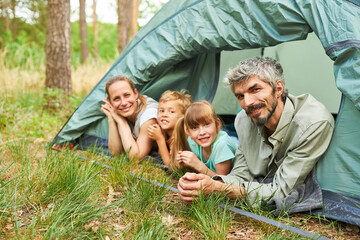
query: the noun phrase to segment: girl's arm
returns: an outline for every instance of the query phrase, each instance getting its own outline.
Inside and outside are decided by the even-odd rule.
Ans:
[[[231,168],[231,160],[224,161],[215,165],[215,168],[216,172],[213,171],[206,166],[193,152],[187,151],[180,151],[177,157],[179,164],[190,167],[199,173],[201,173],[205,174],[209,176],[222,175],[226,175],[230,172]]]
[[[167,144],[165,138],[164,134],[163,134],[159,125],[157,124],[153,124],[152,126],[151,124],[147,130],[147,132],[150,138],[156,141],[157,144],[159,149],[159,154],[160,154],[164,164],[169,167],[170,167],[170,155]]]
[[[226,175],[230,173],[231,169],[231,159],[230,159],[226,161],[224,161],[215,165],[216,175]]]
[[[130,127],[127,123],[125,119],[123,119],[125,124],[119,124],[119,121],[118,124],[119,133],[121,140],[122,138],[122,144],[125,151],[128,151],[129,157],[134,157],[139,160],[146,156],[151,150],[153,146],[153,140],[148,136],[147,131],[148,127],[156,123],[156,119],[151,119],[145,122],[140,128],[140,132],[136,142],[132,135],[132,133]]]

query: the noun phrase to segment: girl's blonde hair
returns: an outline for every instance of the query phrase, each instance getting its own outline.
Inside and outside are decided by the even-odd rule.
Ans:
[[[202,124],[214,121],[217,129],[217,134],[220,130],[219,124],[216,122],[220,121],[217,114],[216,114],[214,109],[210,103],[204,100],[200,100],[191,104],[187,109],[184,116],[178,120],[173,133],[173,146],[171,152],[171,164],[175,166],[180,167],[176,160],[176,156],[179,151],[189,151],[191,150],[188,144],[187,139],[187,135],[185,129],[192,128]]]
[[[187,90],[181,90],[180,92],[176,91],[166,90],[161,96],[159,100],[159,103],[164,102],[164,103],[170,101],[177,101],[181,107],[181,113],[184,114],[185,114],[186,109],[189,107],[192,101],[192,98],[190,94],[187,94]]]
[[[115,83],[120,81],[124,81],[128,83],[133,92],[135,92],[135,85],[127,76],[123,75],[116,75],[118,76],[114,76],[108,79],[105,86],[105,91],[108,97],[110,97],[109,93],[109,89],[111,85]],[[146,108],[147,104],[146,97],[140,94],[139,93],[138,98],[140,102],[138,108],[138,109],[136,112],[136,114],[140,112],[142,110]]]
[[[181,134],[180,135],[175,133],[176,129],[180,129],[177,131],[185,134],[185,132],[183,128],[183,124],[179,123],[183,120],[183,115],[177,122],[174,128],[174,130],[172,135],[169,140],[170,150],[170,158],[171,156],[170,162],[171,168],[175,167],[175,166],[179,167],[175,160],[177,154],[180,149],[185,150],[189,150],[189,148],[186,140],[186,136],[180,136]],[[181,114],[184,115],[187,109],[191,104],[192,100],[191,94],[187,94],[187,90],[176,91],[166,90],[161,96],[159,100],[159,103],[164,103],[170,101],[176,101],[179,105],[181,109]],[[185,141],[183,140],[185,137]]]
[[[184,118],[184,122],[186,129],[190,129],[199,125],[202,124],[214,121],[216,123],[219,118],[218,117],[214,109],[210,103],[204,100],[200,100],[200,101],[195,102],[190,105],[185,113]],[[218,127],[217,126],[217,131],[219,131]]]

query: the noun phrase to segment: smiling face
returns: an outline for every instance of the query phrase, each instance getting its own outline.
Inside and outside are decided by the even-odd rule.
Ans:
[[[240,104],[241,108],[245,110],[247,114],[252,120],[256,124],[259,126],[263,126],[264,125],[271,130],[275,130],[276,127],[281,115],[284,104],[281,99],[281,95],[283,90],[283,84],[281,81],[277,81],[275,89],[268,83],[263,81],[256,76],[251,76],[248,80],[238,83],[234,85],[234,93]]]
[[[219,131],[221,126],[221,122],[210,103],[204,100],[200,100],[191,104],[186,111],[184,118],[184,124],[186,133],[199,145],[203,148],[204,151],[211,152],[211,145],[215,140]]]
[[[117,81],[110,85],[108,89],[109,98],[110,102],[120,116],[127,118],[131,120],[136,117],[136,113],[138,106],[137,101],[136,101],[138,97],[138,92],[135,88],[134,91],[126,81]]]
[[[175,126],[177,121],[183,114],[181,105],[175,100],[171,100],[169,101],[162,101],[159,103],[158,114],[158,122],[161,128],[165,131],[171,134]]]
[[[203,122],[195,126],[189,127],[187,127],[187,132],[190,137],[199,145],[204,149],[208,149],[211,150],[211,145],[215,140],[219,131],[220,125],[220,121],[218,118],[216,121],[213,119],[208,119]]]

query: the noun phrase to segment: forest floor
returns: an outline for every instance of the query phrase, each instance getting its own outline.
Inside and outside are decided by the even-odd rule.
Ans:
[[[222,198],[202,199],[197,203],[187,205],[181,202],[177,193],[139,179],[129,172],[144,179],[149,179],[176,188],[177,178],[148,162],[140,164],[133,163],[124,157],[110,160],[106,157],[91,153],[75,151],[60,152],[46,149],[43,145],[47,142],[42,138],[35,138],[32,142],[19,140],[2,144],[1,153],[0,178],[1,182],[0,191],[0,239],[28,238],[41,239],[45,238],[132,239],[307,239],[302,236],[248,217],[233,213],[216,206],[220,202],[231,203]],[[261,211],[264,216],[280,222],[329,239],[360,239],[359,226],[356,226],[306,214],[296,214],[277,218],[269,213]],[[85,189],[85,193],[80,192],[75,196],[73,191],[80,191],[79,185]],[[93,158],[97,163],[90,163]],[[87,177],[83,174],[88,171]],[[68,209],[71,204],[75,205]]]

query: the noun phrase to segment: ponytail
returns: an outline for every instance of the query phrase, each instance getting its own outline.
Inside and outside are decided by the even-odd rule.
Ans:
[[[187,141],[187,134],[185,133],[184,116],[183,116],[178,119],[173,132],[173,136],[172,147],[170,150],[170,167],[174,169],[175,168],[181,168],[178,163],[176,159],[176,157],[179,151],[191,151]]]

